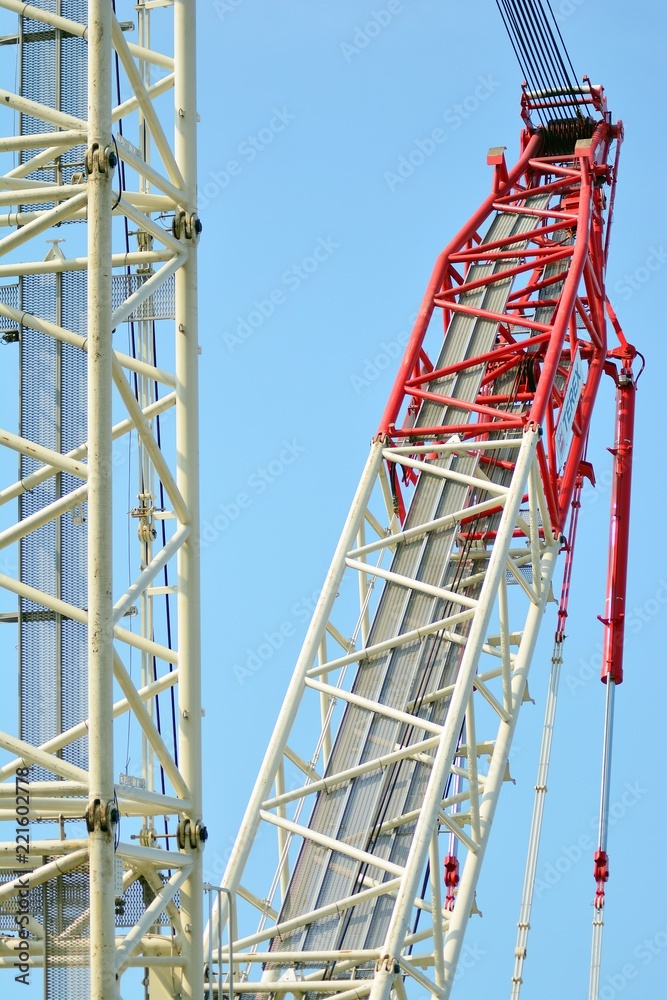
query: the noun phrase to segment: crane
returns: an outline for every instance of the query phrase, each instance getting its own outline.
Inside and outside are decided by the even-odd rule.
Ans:
[[[509,167],[502,148],[491,148],[492,191],[438,257],[320,596],[222,882],[225,892],[210,924],[207,946],[218,993],[233,989],[256,996],[311,993],[316,996],[402,998],[416,987],[420,995],[449,998],[470,917],[519,714],[527,695],[528,672],[560,555],[565,563],[511,994],[518,998],[522,985],[579,504],[584,481],[594,475],[585,446],[603,375],[612,378],[618,401],[603,675],[607,693],[602,803],[594,867],[596,884],[590,998],[597,1000],[605,881],[609,875],[606,837],[613,701],[621,680],[637,350],[626,340],[604,288],[623,127],[609,113],[603,87],[578,82],[545,5],[499,4],[525,76],[520,159]],[[267,835],[275,839],[275,864],[267,868]],[[229,941],[222,945],[222,926],[229,923]]]
[[[19,456],[19,468],[3,486],[0,504],[17,506],[0,544],[19,547],[19,573],[3,573],[0,584],[18,609],[3,620],[17,629],[19,650],[19,732],[2,734],[2,862],[0,876],[0,966],[20,985],[38,987],[46,998],[110,1000],[129,988],[156,996],[159,982],[177,977],[184,996],[203,996],[202,847],[207,834],[202,818],[199,582],[197,248],[201,226],[196,209],[196,145],[195,8],[193,3],[118,5],[102,0],[23,3],[2,0],[0,12],[18,26],[3,42],[18,51],[16,88],[2,91],[1,194],[0,328],[8,351],[15,345],[20,401],[19,432],[2,431],[2,445]],[[126,538],[131,557],[123,575],[114,574],[114,539]],[[118,488],[119,448],[129,446],[132,472],[126,492]],[[128,748],[118,774],[119,746]]]
[[[4,237],[0,239],[0,330],[6,346],[16,345],[20,396],[19,432],[0,430],[1,445],[19,456],[19,473],[0,489],[0,505],[18,502],[17,516],[0,534],[0,547],[20,546],[19,573],[0,577],[19,609],[2,617],[19,638],[19,732],[1,734],[0,967],[24,986],[41,969],[45,998],[297,996],[347,998],[451,994],[519,715],[528,695],[528,676],[560,559],[564,570],[512,985],[515,999],[522,986],[580,495],[592,471],[585,448],[603,374],[616,385],[617,415],[603,671],[607,700],[589,1000],[598,1000],[605,889],[609,868],[607,836],[614,691],[621,681],[637,350],[627,341],[603,290],[623,128],[610,116],[603,87],[577,80],[546,4],[498,4],[525,76],[520,158],[509,166],[502,147],[490,150],[491,192],[438,257],[331,564],[221,886],[203,883],[205,827],[202,804],[197,377],[197,257],[195,11],[192,2],[142,3],[126,11],[101,1],[0,0],[0,9],[17,18],[18,86],[1,97],[19,124],[0,143]],[[131,510],[113,478],[114,442],[134,442]],[[123,583],[114,571],[114,538],[129,538],[131,577]],[[114,760],[127,741],[125,768],[116,776]]]

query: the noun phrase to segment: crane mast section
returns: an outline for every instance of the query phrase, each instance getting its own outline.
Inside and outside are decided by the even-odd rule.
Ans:
[[[19,92],[2,91],[4,129],[0,142],[0,329],[8,351],[19,342],[24,373],[32,372],[32,386],[23,378],[20,431],[0,430],[3,459],[21,457],[20,472],[0,484],[0,506],[20,501],[18,517],[0,532],[0,549],[21,543],[22,570],[0,574],[3,599],[20,603],[18,613],[1,616],[17,624],[22,641],[39,632],[38,655],[23,658],[19,736],[0,732],[0,968],[16,973],[17,944],[27,953],[26,974],[43,977],[45,1000],[126,997],[144,977],[152,999],[203,995],[202,854],[206,833],[202,813],[199,605],[197,247],[201,226],[196,211],[195,3],[110,4],[105,0],[39,0],[34,4],[0,0],[3,16],[18,17]],[[16,849],[16,789],[25,787],[28,804],[21,816],[25,850]],[[131,563],[113,577],[119,539],[127,538]],[[46,725],[33,717],[53,702],[53,678],[63,685],[54,698],[69,711],[49,711]],[[57,567],[45,539],[58,538]],[[27,935],[14,918],[28,908]],[[137,505],[128,513],[128,490],[136,495]],[[67,587],[68,575],[83,583]]]
[[[526,697],[529,668],[551,587],[601,377],[608,358],[604,284],[606,210],[604,189],[615,182],[608,151],[623,132],[609,120],[600,90],[585,97],[600,116],[578,135],[526,129],[518,165],[508,171],[501,149],[489,153],[494,175],[491,195],[438,258],[321,594],[222,883],[224,890],[208,930],[212,991],[224,992],[232,970],[235,988],[259,998],[303,979],[312,995],[385,999],[409,978],[434,997],[449,997],[475,895],[519,713]],[[222,946],[221,928],[228,923],[230,894],[235,903],[231,940]],[[269,833],[276,847],[274,876],[265,878]]]

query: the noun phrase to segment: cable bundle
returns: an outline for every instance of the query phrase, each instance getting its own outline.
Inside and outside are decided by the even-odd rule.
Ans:
[[[577,77],[557,23],[549,0],[495,0],[525,79],[531,91],[563,91],[566,99],[558,108],[558,118],[563,119],[580,119],[581,115],[576,95],[578,90]],[[553,117],[538,107],[537,114],[545,128]],[[573,99],[571,104],[566,102],[569,95]]]

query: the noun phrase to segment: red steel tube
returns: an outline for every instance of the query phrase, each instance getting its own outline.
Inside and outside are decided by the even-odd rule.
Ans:
[[[604,618],[605,632],[601,679],[605,684],[609,678],[618,684],[623,681],[623,653],[629,541],[630,511],[636,387],[629,367],[623,367],[619,377],[616,398],[616,437],[614,450],[614,467],[612,491],[606,609]]]

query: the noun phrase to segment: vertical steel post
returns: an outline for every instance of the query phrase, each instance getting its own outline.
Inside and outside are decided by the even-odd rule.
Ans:
[[[88,18],[88,147],[86,157],[88,204],[88,307],[87,311],[88,391],[88,520],[89,542],[88,567],[88,656],[90,777],[89,800],[86,816],[89,835],[91,1000],[109,1000],[116,996],[114,895],[108,890],[114,881],[113,681],[112,506],[111,458],[112,398],[111,260],[112,248],[112,175],[115,158],[111,152],[111,4],[106,0],[90,0]]]
[[[191,531],[178,556],[178,612],[181,673],[179,685],[179,767],[190,790],[191,806],[180,821],[185,832],[184,847],[191,857],[192,866],[181,890],[181,912],[183,931],[183,996],[197,998],[204,995],[203,892],[203,843],[199,836],[199,824],[202,817],[200,631],[199,483],[198,358],[196,233],[192,229],[196,204],[196,93],[195,0],[174,0],[174,48],[175,70],[174,95],[175,157],[184,181],[183,221],[189,250],[189,258],[175,273],[175,323],[177,484],[189,511]]]

